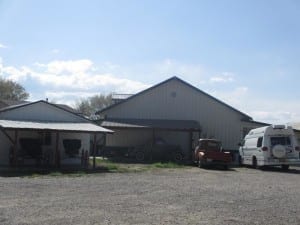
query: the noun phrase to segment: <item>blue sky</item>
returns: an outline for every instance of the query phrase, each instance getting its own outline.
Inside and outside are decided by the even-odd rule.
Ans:
[[[300,121],[299,89],[300,79],[298,75],[300,68],[300,2],[296,0],[248,1],[231,0],[191,1],[120,0],[116,1],[66,1],[0,0],[0,76],[17,81],[22,84],[31,95],[30,100],[35,100],[48,98],[53,101],[73,104],[77,99],[101,93],[135,93],[175,75],[251,116],[256,120],[274,123],[282,123]]]

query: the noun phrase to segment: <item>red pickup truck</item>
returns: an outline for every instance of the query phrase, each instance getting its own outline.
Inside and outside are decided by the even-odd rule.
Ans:
[[[199,139],[198,144],[195,149],[193,154],[194,162],[197,163],[200,168],[207,167],[205,166],[212,165],[219,165],[223,166],[224,169],[228,169],[229,164],[232,162],[232,158],[230,152],[226,152],[222,151],[221,143],[219,140],[213,139]]]

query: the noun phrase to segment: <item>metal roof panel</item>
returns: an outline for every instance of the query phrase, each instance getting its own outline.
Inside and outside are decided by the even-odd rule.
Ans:
[[[92,123],[82,123],[54,122],[48,122],[26,121],[4,120],[0,120],[0,127],[6,129],[11,129],[32,130],[48,130],[59,131],[80,132],[96,132],[109,133],[113,133],[113,131]]]

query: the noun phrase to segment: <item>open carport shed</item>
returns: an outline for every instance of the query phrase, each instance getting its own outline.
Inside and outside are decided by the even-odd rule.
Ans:
[[[56,138],[55,147],[55,164],[58,168],[60,165],[60,150],[58,146],[60,135],[60,133],[86,133],[93,134],[94,138],[93,145],[93,167],[95,167],[95,157],[96,139],[96,135],[100,133],[112,133],[112,131],[108,129],[99,126],[91,123],[76,123],[64,122],[66,123],[60,122],[40,122],[22,121],[4,120],[0,120],[0,128],[5,135],[11,142],[13,147],[12,150],[12,161],[13,165],[17,165],[17,147],[18,135],[19,131],[36,131],[51,132],[55,133]],[[14,131],[14,138],[11,137],[6,131]]]
[[[95,167],[95,157],[96,139],[96,135],[100,133],[112,133],[112,131],[91,123],[73,123],[41,122],[20,121],[6,120],[0,120],[0,128],[8,139],[11,141],[13,147],[12,158],[13,165],[16,165],[17,161],[17,150],[18,132],[23,130],[30,131],[42,131],[51,132],[55,133],[56,139],[55,137],[56,142],[55,147],[55,164],[58,168],[60,165],[60,149],[58,148],[59,138],[59,134],[63,132],[68,133],[88,133],[94,135],[93,148],[93,167]],[[14,139],[5,131],[12,130],[14,131]]]
[[[16,165],[20,158],[20,164],[27,165],[38,163],[42,160],[46,165],[48,161],[57,166],[61,165],[75,165],[80,164],[80,153],[87,155],[91,148],[91,142],[93,142],[93,149],[95,149],[96,140],[97,136],[104,136],[101,134],[112,133],[112,131],[102,127],[64,107],[41,100],[36,102],[27,103],[8,107],[0,109],[0,165]],[[94,163],[95,165],[95,156]]]

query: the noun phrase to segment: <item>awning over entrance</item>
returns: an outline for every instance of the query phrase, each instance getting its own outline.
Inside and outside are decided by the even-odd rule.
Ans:
[[[201,129],[200,125],[197,121],[191,120],[174,120],[152,119],[125,119],[117,118],[115,119],[107,119],[101,122],[100,124],[101,126],[114,129],[114,128],[133,129],[161,129],[168,130],[187,131],[201,131]]]
[[[29,130],[38,130],[57,131],[76,132],[97,133],[113,133],[113,131],[92,123],[80,123],[58,122],[37,122],[25,121],[5,120],[0,120],[0,128],[4,129],[8,129]]]

